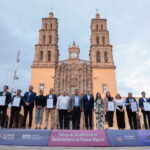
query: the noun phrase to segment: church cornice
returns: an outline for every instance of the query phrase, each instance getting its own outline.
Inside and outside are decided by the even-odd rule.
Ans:
[[[56,44],[36,44],[35,47],[40,46],[54,46],[58,48],[58,45]]]
[[[57,29],[40,29],[39,32],[42,31],[57,31]]]
[[[44,20],[59,20],[57,18],[53,17],[54,18],[50,18],[46,17],[48,18],[42,18],[42,22]]]
[[[110,47],[112,48],[113,46],[109,44],[108,45],[98,44],[93,44],[89,47],[91,48],[94,47],[98,48],[96,47],[100,48],[99,47],[105,48]]]
[[[101,18],[103,19],[99,18],[93,18],[92,21],[98,20],[103,21],[107,21],[107,19]]]
[[[57,65],[56,64],[52,64],[46,65],[47,64],[43,65],[37,64],[39,65],[32,64],[34,65],[31,65],[31,68],[56,68]]]
[[[95,64],[91,64],[92,69],[93,68],[106,69],[115,69],[118,68],[114,65],[103,65]]]

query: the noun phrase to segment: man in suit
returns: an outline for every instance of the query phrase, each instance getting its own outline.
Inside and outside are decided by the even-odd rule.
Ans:
[[[92,122],[92,113],[94,109],[94,97],[90,94],[90,90],[88,88],[87,93],[87,94],[83,96],[83,108],[84,108],[85,122],[86,128],[88,131],[89,127],[90,125],[90,129],[91,131],[93,127]],[[89,123],[88,121],[89,119]]]
[[[26,126],[26,121],[28,113],[29,113],[29,123],[28,128],[30,129],[32,125],[32,117],[33,119],[32,115],[34,106],[34,102],[36,98],[36,94],[37,93],[33,92],[33,86],[31,85],[29,86],[29,90],[27,93],[26,91],[23,98],[24,104],[24,115],[23,128],[27,127]]]
[[[49,113],[51,117],[51,129],[54,129],[55,119],[55,114],[54,109],[55,111],[57,100],[57,96],[52,92],[54,92],[52,88],[49,90],[49,95],[46,96],[46,100],[45,115],[45,128],[43,129],[47,129],[48,127]],[[51,108],[47,108],[47,102],[48,100],[52,100],[53,102],[53,107]]]
[[[2,112],[1,124],[1,128],[4,128],[5,120],[5,119],[7,112],[8,105],[11,101],[11,94],[12,93],[8,92],[9,87],[6,85],[5,85],[2,92],[0,92],[0,100],[5,99],[5,100],[4,104],[1,104],[0,107],[0,114]]]
[[[133,112],[132,109],[131,104],[132,102],[136,102],[137,110],[138,111],[139,110],[139,106],[136,99],[133,97],[131,91],[130,93],[129,91],[128,96],[125,100],[125,102],[127,113],[128,118],[130,127],[132,129],[137,129],[137,123],[136,112]]]
[[[13,120],[15,116],[16,113],[16,116],[15,127],[18,128],[19,120],[19,116],[21,108],[21,106],[25,103],[23,101],[23,97],[21,95],[21,91],[19,88],[17,91],[17,94],[13,96],[11,103],[12,103],[11,110],[11,115],[10,119],[9,128],[12,128]],[[15,100],[19,101],[17,103],[19,104],[15,104]]]
[[[144,91],[140,94],[143,96],[139,99],[139,107],[140,107],[143,114],[144,123],[145,129],[150,129],[150,111],[145,111],[144,108],[144,102],[146,102],[150,103],[150,99],[146,98],[146,94]],[[147,124],[147,119],[146,119],[148,116],[148,125]],[[149,128],[148,126],[149,125]]]
[[[81,96],[79,94],[78,89],[75,89],[75,93],[71,98],[69,104],[69,108],[71,112],[72,110],[72,115],[73,129],[80,129],[80,124],[81,112],[83,108],[83,100]]]

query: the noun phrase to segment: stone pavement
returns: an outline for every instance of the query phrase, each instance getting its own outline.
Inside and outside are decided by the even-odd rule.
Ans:
[[[133,150],[142,150],[140,149],[145,150],[150,150],[150,146],[146,147],[44,147],[28,146],[0,146],[0,149],[3,150],[27,150],[25,149],[34,150],[78,150],[76,149],[83,150],[130,150],[128,149]]]

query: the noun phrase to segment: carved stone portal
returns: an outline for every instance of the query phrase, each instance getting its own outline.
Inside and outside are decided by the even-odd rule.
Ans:
[[[72,60],[60,61],[57,65],[55,75],[55,80],[54,89],[55,93],[59,95],[64,89],[66,91],[68,95],[72,95],[74,93],[74,89],[76,88],[80,90],[79,91],[81,95],[85,94],[87,89],[91,89],[92,92],[92,69],[90,63],[87,61],[79,60],[79,59],[77,60]]]

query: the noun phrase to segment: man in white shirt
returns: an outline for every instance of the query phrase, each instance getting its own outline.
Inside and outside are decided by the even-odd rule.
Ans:
[[[67,96],[65,91],[63,91],[61,96],[58,97],[57,104],[57,108],[59,111],[59,120],[60,128],[63,129],[68,129],[68,115],[69,103],[70,99],[69,96]],[[63,123],[64,121],[64,125]]]

